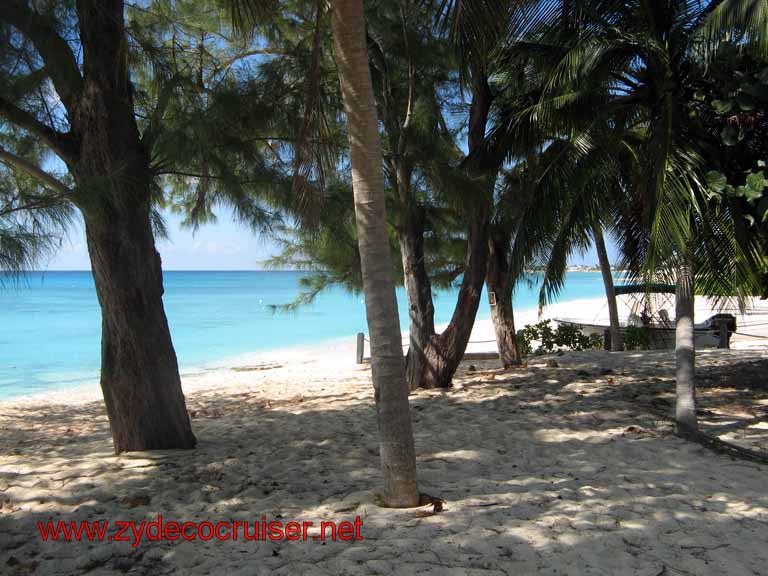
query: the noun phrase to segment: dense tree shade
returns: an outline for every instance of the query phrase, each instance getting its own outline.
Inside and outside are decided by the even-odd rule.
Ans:
[[[20,274],[54,251],[76,212],[82,216],[103,321],[101,382],[116,451],[195,446],[162,299],[162,270],[154,239],[165,232],[159,208],[176,209],[192,227],[213,221],[221,203],[259,233],[271,233],[285,248],[273,264],[313,269],[300,305],[333,283],[366,292],[385,482],[390,505],[411,506],[418,499],[407,389],[449,387],[470,338],[484,283],[495,298],[492,315],[503,366],[520,364],[511,299],[516,286],[533,266],[543,270],[542,307],[562,290],[568,257],[594,243],[600,256],[610,308],[614,350],[622,347],[603,234],[615,236],[628,277],[650,284],[660,280],[677,284],[677,422],[681,435],[697,436],[693,332],[695,295],[746,300],[768,291],[768,179],[765,175],[768,89],[768,3],[763,0],[664,1],[588,0],[333,0],[124,1],[120,0],[7,0],[0,12],[0,270]],[[434,329],[433,287],[458,287],[454,316],[442,334]],[[410,346],[402,358],[393,282],[402,282],[408,295]]]

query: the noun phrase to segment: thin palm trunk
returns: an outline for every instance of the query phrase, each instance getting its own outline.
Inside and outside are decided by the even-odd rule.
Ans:
[[[698,431],[698,425],[696,413],[695,366],[694,299],[694,278],[693,267],[689,258],[678,268],[676,291],[676,411],[677,432],[682,436],[687,437],[696,435]]]
[[[616,296],[611,267],[601,227],[598,223],[593,226],[593,233],[596,250],[603,279],[606,295],[609,313],[611,345],[611,351],[619,351],[623,350],[623,339],[620,327],[619,317]]]
[[[486,279],[486,283],[490,302],[491,316],[494,326],[500,362],[504,368],[519,366],[521,362],[521,357],[516,337],[513,308],[512,304],[513,280],[510,275],[506,252],[507,243],[505,239],[498,239],[491,236],[489,240],[489,252]]]
[[[409,507],[418,505],[415,452],[399,320],[386,223],[385,200],[381,147],[376,109],[369,68],[362,0],[332,0],[332,24],[335,53],[347,122],[359,250],[368,325],[371,342],[371,360],[380,438],[380,455],[384,479],[385,501],[391,507]]]

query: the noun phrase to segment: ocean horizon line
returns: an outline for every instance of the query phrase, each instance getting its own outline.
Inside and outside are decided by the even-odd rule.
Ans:
[[[301,281],[307,272],[302,270],[171,270],[165,275],[163,300],[179,365],[183,370],[247,353],[309,345],[367,331],[364,296],[337,286],[321,292],[314,301],[288,313],[273,308],[295,302],[303,289]],[[0,397],[15,396],[69,385],[74,380],[92,380],[100,367],[102,318],[92,274],[87,270],[39,270],[19,279],[13,288],[0,289],[0,320],[6,329],[0,333]],[[605,296],[601,274],[571,272],[558,302]],[[457,292],[455,288],[434,291],[435,325],[447,323],[453,315]],[[517,311],[538,307],[538,283],[535,279],[516,290],[514,304]],[[407,329],[409,321],[405,290],[398,286],[397,293],[401,328]],[[485,292],[477,314],[478,320],[491,315]]]
[[[311,273],[312,271],[297,269],[283,269],[261,268],[205,269],[169,268],[163,268],[163,272],[255,272],[304,272]],[[9,275],[14,274],[14,275],[35,274],[43,274],[53,272],[61,273],[80,272],[93,272],[90,268],[84,269],[45,269],[25,270],[16,272],[4,271],[0,273]]]
[[[291,269],[279,268],[281,269],[265,268],[242,268],[200,269],[178,268],[163,268],[161,272],[202,272],[206,273],[217,272],[300,272],[310,274],[316,272],[326,272],[321,269],[314,270],[310,270],[299,268]],[[5,275],[22,276],[28,274],[42,274],[54,272],[59,273],[92,272],[91,268],[75,269],[60,269],[39,269],[16,271],[0,271],[0,275]],[[596,266],[578,265],[567,267],[567,272],[574,273],[594,273],[599,271]],[[612,268],[612,273],[625,272],[625,270],[616,268]],[[534,273],[539,272],[539,270],[530,270],[529,273]]]

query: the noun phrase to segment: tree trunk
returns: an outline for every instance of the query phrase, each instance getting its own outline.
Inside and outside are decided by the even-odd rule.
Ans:
[[[422,377],[421,388],[446,388],[451,386],[453,377],[463,357],[469,341],[481,298],[487,260],[487,223],[483,217],[480,221],[471,223],[468,236],[468,245],[463,277],[460,287],[456,305],[449,324],[444,331],[430,339],[424,351],[427,361],[427,368]]]
[[[404,282],[409,308],[409,347],[406,359],[406,374],[409,390],[413,390],[419,387],[428,368],[428,360],[425,352],[435,334],[434,319],[434,307],[431,290],[431,283],[425,264],[423,235],[424,227],[424,212],[422,207],[409,207],[403,223],[398,233],[404,276]]]
[[[678,435],[689,437],[696,435],[698,431],[698,425],[696,413],[695,366],[694,299],[694,275],[692,263],[688,259],[678,268],[676,291],[676,417]]]
[[[506,249],[504,240],[498,241],[492,235],[489,239],[489,250],[486,279],[492,320],[494,326],[500,362],[505,369],[521,365],[521,358],[516,337],[512,300],[513,284],[509,274],[506,256]],[[491,299],[494,294],[495,304]]]
[[[402,242],[403,260],[411,323],[410,345],[406,359],[409,389],[424,388],[447,388],[451,386],[452,379],[463,357],[470,338],[481,297],[487,259],[487,222],[482,219],[470,225],[464,273],[452,318],[444,331],[437,335],[434,330],[434,313],[428,276],[424,266],[423,253],[419,259],[417,246],[422,244],[423,230]]]
[[[347,121],[359,250],[368,325],[371,343],[372,373],[380,436],[380,452],[384,481],[386,504],[393,507],[412,507],[418,505],[415,453],[399,321],[387,231],[381,145],[378,130],[378,123],[368,61],[362,0],[332,0],[332,26],[336,59]]]
[[[450,388],[452,378],[462,359],[467,346],[478,307],[482,290],[483,275],[478,272],[484,260],[484,253],[476,246],[485,233],[476,230],[477,226],[473,226],[468,243],[467,265],[452,319],[443,333],[437,335],[434,324],[434,310],[430,279],[426,268],[423,242],[424,224],[423,210],[419,207],[411,207],[399,232],[405,286],[409,305],[409,347],[406,359],[406,371],[409,390],[420,388]]]
[[[77,6],[82,52],[83,82],[75,110],[70,119],[78,144],[77,160],[70,168],[78,185],[74,201],[83,213],[89,254],[102,315],[102,351],[101,382],[116,453],[125,451],[193,447],[195,443],[181,387],[177,362],[162,301],[163,288],[160,258],[155,248],[150,219],[152,177],[149,156],[141,141],[134,114],[133,91],[129,77],[122,0],[78,0]]]
[[[125,211],[106,222],[86,218],[86,236],[97,293],[102,312],[102,344],[101,385],[110,422],[115,452],[175,448],[192,448],[195,444],[181,386],[176,357],[162,301],[163,287],[160,257],[155,248],[149,217],[149,206],[127,206]]]
[[[433,309],[431,305],[431,287],[421,279],[427,278],[423,256],[419,258],[417,250],[407,248],[403,257],[406,270],[418,267],[423,269],[406,282],[410,305],[421,302],[429,295],[429,305],[419,305],[415,312],[422,315],[418,322],[420,328],[432,326],[432,334],[428,338],[425,331],[412,340],[407,357],[409,388],[448,388],[466,350],[479,306],[486,273],[488,250],[488,211],[496,173],[496,169],[487,171],[479,179],[487,182],[486,198],[478,198],[474,206],[476,210],[469,218],[466,255],[463,276],[454,312],[446,329],[441,334],[434,334],[433,319]],[[473,94],[469,117],[469,148],[470,154],[484,143],[492,96],[486,76],[478,75],[473,82]],[[424,241],[414,237],[411,242],[419,243]],[[423,238],[423,225],[417,233]],[[424,320],[424,314],[429,314],[432,320]],[[493,177],[486,175],[493,171]]]
[[[593,232],[594,240],[604,284],[608,306],[610,325],[611,347],[611,351],[619,351],[623,350],[623,339],[620,326],[617,303],[611,268],[601,227],[599,224],[593,225]]]
[[[461,284],[453,317],[443,333],[437,335],[434,324],[434,309],[429,276],[425,265],[423,245],[423,218],[415,220],[412,214],[407,219],[399,233],[405,285],[409,308],[409,347],[406,359],[406,373],[410,391],[420,388],[450,388],[452,378],[462,359],[467,346],[478,307],[482,290],[482,277],[478,282],[475,271],[470,273]],[[471,239],[468,248],[472,271],[476,270],[478,257],[477,250],[472,251],[477,241]]]

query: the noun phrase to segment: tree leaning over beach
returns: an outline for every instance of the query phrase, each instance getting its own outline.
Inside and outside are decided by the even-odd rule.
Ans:
[[[217,6],[190,0],[132,5],[118,0],[42,3],[11,0],[0,10],[0,66],[5,75],[0,83],[0,158],[3,188],[0,210],[0,267],[20,271],[31,268],[40,252],[56,250],[54,235],[61,234],[74,207],[82,217],[96,289],[102,313],[101,383],[116,451],[193,447],[195,443],[180,384],[177,361],[163,305],[163,278],[155,239],[165,228],[158,211],[170,193],[179,192],[199,220],[206,220],[209,202],[227,202],[240,219],[256,227],[270,218],[259,199],[286,189],[283,174],[261,155],[264,138],[255,138],[269,119],[261,92],[250,93],[245,68],[234,69],[252,51],[220,39],[228,37]]]
[[[8,0],[0,11],[3,34],[10,44],[2,48],[9,60],[15,51],[19,63],[5,87],[37,78],[37,86],[49,92],[40,99],[42,112],[25,109],[23,96],[14,98],[13,89],[5,90],[0,101],[0,117],[14,131],[21,131],[63,161],[70,176],[62,179],[23,158],[24,146],[3,147],[1,159],[5,165],[37,180],[49,197],[67,201],[78,208],[84,220],[87,244],[102,316],[102,350],[101,383],[116,451],[193,447],[195,443],[180,384],[177,362],[162,301],[163,287],[160,258],[155,247],[152,220],[154,195],[150,134],[143,138],[137,125],[134,105],[135,89],[132,83],[122,0],[82,0],[64,8],[66,25],[59,10],[39,11],[23,0]],[[76,41],[82,53],[76,53],[67,37],[72,20],[76,22]],[[63,109],[56,117],[49,110],[57,99]]]

